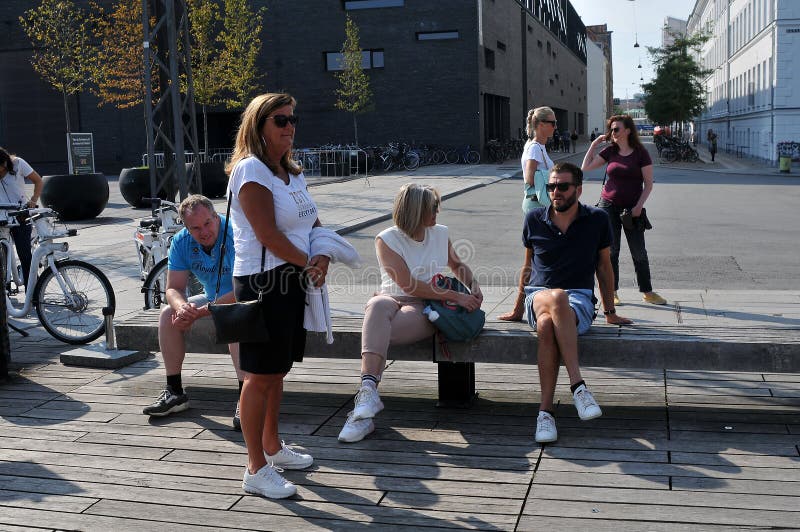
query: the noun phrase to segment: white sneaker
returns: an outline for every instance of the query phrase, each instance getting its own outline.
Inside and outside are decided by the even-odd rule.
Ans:
[[[599,406],[593,396],[588,390],[583,384],[577,388],[573,394],[575,404],[580,420],[590,420],[601,416],[602,412]]]
[[[541,443],[547,443],[556,441],[557,437],[557,431],[554,417],[549,413],[545,411],[540,411],[537,418],[537,422],[535,438],[536,442]]]
[[[251,474],[246,467],[242,487],[245,492],[262,496],[268,498],[278,499],[289,497],[295,495],[297,490],[295,485],[281,476],[279,471],[267,464],[254,474]]]
[[[268,455],[264,450],[264,455],[269,465],[278,468],[293,470],[304,469],[313,464],[313,458],[311,455],[297,452],[288,447],[281,440],[281,450],[274,455]]]
[[[375,430],[374,422],[372,418],[360,419],[354,419],[353,411],[348,413],[348,417],[338,437],[339,442],[348,442],[350,443],[360,441]]]
[[[379,396],[377,389],[370,386],[362,386],[359,390],[355,398],[355,407],[352,414],[354,420],[371,418],[385,408]]]

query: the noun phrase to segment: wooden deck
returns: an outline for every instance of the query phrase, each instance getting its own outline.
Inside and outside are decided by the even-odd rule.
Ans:
[[[797,528],[800,518],[800,374],[683,372],[654,370],[586,369],[584,376],[604,410],[604,417],[587,423],[577,420],[563,370],[558,391],[559,441],[543,448],[533,442],[538,384],[534,367],[481,364],[476,376],[480,397],[472,410],[436,409],[436,376],[430,362],[392,362],[380,388],[386,408],[376,419],[377,431],[360,444],[341,444],[335,439],[351,406],[357,380],[358,360],[310,359],[296,366],[287,379],[281,430],[286,441],[306,448],[317,460],[311,470],[285,472],[299,487],[297,498],[274,502],[242,493],[240,482],[246,457],[242,437],[229,426],[236,399],[236,381],[226,355],[187,356],[183,376],[193,407],[187,412],[152,422],[140,411],[160,393],[164,378],[158,357],[115,371],[65,367],[56,362],[62,346],[40,335],[24,340],[12,336],[15,374],[12,381],[0,384],[0,529],[159,530],[233,529],[250,530],[378,529],[585,530],[654,530],[756,528]]]

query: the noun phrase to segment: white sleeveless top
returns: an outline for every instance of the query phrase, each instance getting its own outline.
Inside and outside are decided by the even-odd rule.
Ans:
[[[376,239],[380,239],[393,251],[402,257],[409,269],[412,277],[418,280],[422,283],[429,284],[434,276],[445,271],[448,267],[448,229],[445,225],[437,225],[426,228],[424,240],[419,242],[411,238],[396,226],[389,227],[377,235]],[[392,279],[378,259],[381,273],[381,286],[380,293],[395,296],[409,296]]]

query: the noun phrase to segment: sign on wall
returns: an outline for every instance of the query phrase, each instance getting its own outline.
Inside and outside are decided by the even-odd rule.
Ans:
[[[93,138],[91,133],[69,133],[67,139],[68,144],[69,166],[69,174],[85,174],[94,173]]]

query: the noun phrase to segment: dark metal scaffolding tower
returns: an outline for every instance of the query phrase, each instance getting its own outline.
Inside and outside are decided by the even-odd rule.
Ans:
[[[183,200],[190,192],[202,192],[201,185],[199,150],[193,91],[188,13],[186,0],[141,0],[143,8],[145,83],[146,92],[145,103],[147,125],[147,148],[151,196],[156,197],[159,190],[167,191],[167,196],[173,200],[176,191]],[[150,68],[153,63],[157,64],[159,80],[159,94],[154,94]],[[157,162],[155,155],[156,151],[164,153],[162,168]],[[186,162],[194,162],[193,171],[188,173]],[[150,27],[151,17],[155,19],[155,24]],[[182,80],[185,91],[181,92]]]

